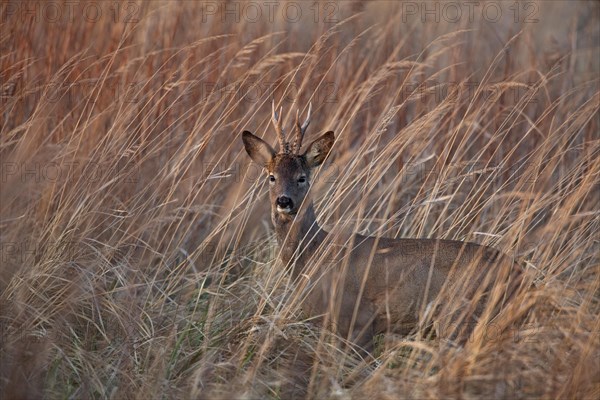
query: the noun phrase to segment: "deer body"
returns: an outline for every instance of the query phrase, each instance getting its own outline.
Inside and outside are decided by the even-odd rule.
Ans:
[[[281,247],[280,260],[283,264],[292,266],[292,280],[297,281],[304,276],[312,276],[310,283],[311,288],[303,302],[303,312],[310,318],[324,316],[331,312],[332,302],[332,289],[335,285],[335,280],[341,278],[337,311],[335,325],[339,334],[366,349],[371,347],[373,336],[381,333],[392,332],[399,334],[407,334],[417,326],[423,306],[432,303],[444,284],[453,279],[452,269],[478,259],[482,260],[482,273],[489,270],[501,255],[497,250],[477,244],[459,241],[428,239],[396,239],[368,237],[356,234],[351,238],[339,236],[337,246],[332,240],[326,245],[337,253],[314,258],[316,251],[324,251],[323,243],[329,239],[329,233],[320,228],[316,220],[312,204],[308,204],[307,211],[296,215],[296,220],[286,221],[274,215],[278,243]],[[323,258],[328,261],[315,268],[313,259]],[[472,283],[482,281],[482,275]],[[302,249],[298,248],[297,243],[302,243]],[[322,317],[315,320],[322,323]]]
[[[292,266],[292,279],[296,282],[308,279],[301,307],[306,316],[321,323],[327,322],[334,325],[339,334],[366,349],[371,349],[373,335],[388,332],[406,334],[418,324],[420,315],[436,297],[444,285],[458,283],[460,267],[475,261],[480,264],[480,275],[470,277],[465,290],[473,293],[488,271],[503,257],[497,250],[473,243],[433,239],[394,239],[357,235],[330,234],[318,225],[312,201],[307,195],[311,170],[322,163],[332,146],[334,139],[333,133],[329,131],[310,144],[305,154],[298,154],[309,119],[301,126],[296,116],[296,138],[292,151],[285,139],[277,113],[273,109],[273,122],[276,128],[282,152],[276,153],[266,142],[246,131],[243,135],[244,145],[251,158],[267,170],[270,184],[271,215],[280,249],[280,262]]]

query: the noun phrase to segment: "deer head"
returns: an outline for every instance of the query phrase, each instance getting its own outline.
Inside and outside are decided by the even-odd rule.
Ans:
[[[272,210],[280,215],[292,218],[296,215],[308,192],[310,186],[311,170],[322,163],[332,147],[334,140],[334,132],[328,131],[310,144],[304,153],[300,154],[303,138],[310,121],[311,106],[309,105],[308,115],[304,123],[300,124],[299,119],[299,112],[296,113],[294,142],[290,145],[286,140],[284,131],[282,127],[281,112],[277,113],[273,101],[272,108],[272,121],[277,134],[280,149],[279,154],[266,142],[246,130],[242,133],[242,137],[246,151],[252,160],[263,167],[266,171],[269,184],[270,199]]]

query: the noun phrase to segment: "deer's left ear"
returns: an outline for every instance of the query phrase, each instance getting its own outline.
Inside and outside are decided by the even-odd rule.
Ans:
[[[332,147],[335,139],[333,131],[328,131],[310,144],[306,151],[303,155],[305,158],[309,167],[312,168],[319,166],[325,159]]]
[[[242,132],[242,138],[244,145],[246,151],[253,161],[262,166],[266,168],[276,154],[273,148],[267,143],[258,137],[247,131]]]

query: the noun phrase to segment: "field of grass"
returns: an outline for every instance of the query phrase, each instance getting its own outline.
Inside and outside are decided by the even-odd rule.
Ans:
[[[432,2],[219,2],[171,1],[119,2],[17,1],[0,3],[0,389],[3,399],[40,398],[346,399],[453,398],[600,398],[600,5],[596,2],[480,2],[476,4]],[[266,181],[244,152],[240,135],[245,128],[275,144],[270,114],[271,98],[283,106],[286,125],[312,101],[313,116],[305,142],[330,129],[336,132],[336,143],[311,190],[321,225],[389,237],[436,237],[472,241],[494,246],[525,264],[533,286],[510,301],[504,313],[483,321],[482,327],[464,346],[417,331],[407,337],[379,337],[374,362],[348,351],[331,333],[302,319],[287,271],[276,261],[278,250],[270,220]],[[450,295],[441,301],[451,309],[455,303]]]

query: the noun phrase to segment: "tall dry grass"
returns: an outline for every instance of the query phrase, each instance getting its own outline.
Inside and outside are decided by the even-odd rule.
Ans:
[[[241,3],[198,2],[92,3],[57,2],[1,3],[0,75],[2,86],[1,121],[0,287],[1,387],[3,398],[441,398],[596,398],[600,397],[599,275],[599,7],[595,2],[522,2],[516,20],[509,3],[492,3],[504,11],[497,22],[481,15],[482,2],[471,21],[466,12],[455,22],[412,14],[405,3],[321,3],[317,17],[310,3],[296,3],[304,13],[297,23],[276,13],[271,22],[264,4],[259,19]],[[268,125],[270,98],[281,99],[288,124],[294,108],[313,102],[314,115],[308,136],[333,128],[338,139],[312,190],[320,222],[326,226],[391,237],[440,237],[488,243],[523,261],[534,285],[510,301],[503,315],[488,318],[468,343],[460,345],[420,330],[405,338],[381,337],[373,363],[347,351],[330,333],[303,320],[294,300],[294,286],[278,263],[264,181],[243,152],[239,132],[248,128],[274,143],[275,137]],[[452,310],[451,297],[441,299]]]

